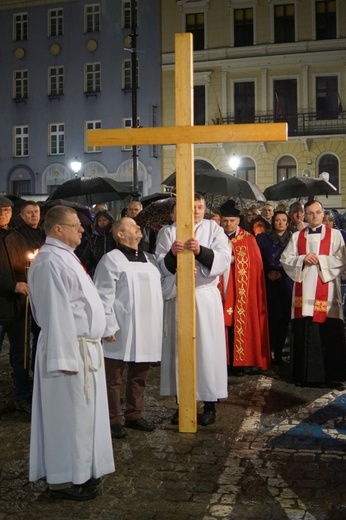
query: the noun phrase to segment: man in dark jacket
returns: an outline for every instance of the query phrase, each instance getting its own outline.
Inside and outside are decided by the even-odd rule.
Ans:
[[[31,389],[29,379],[29,371],[24,362],[25,320],[26,297],[28,296],[28,286],[26,281],[25,264],[27,247],[22,236],[11,229],[9,223],[11,219],[13,203],[4,196],[0,196],[0,315],[0,324],[7,334],[10,345],[10,360],[13,372],[13,380],[16,391],[16,409],[20,411],[31,412]]]
[[[28,253],[32,253],[40,248],[45,241],[46,234],[40,224],[40,206],[36,201],[28,200],[22,203],[21,210],[19,215],[22,221],[14,230],[22,235],[27,246]],[[40,329],[36,323],[30,312],[30,319],[32,336],[31,355],[31,369],[34,373],[35,360],[38,340]]]

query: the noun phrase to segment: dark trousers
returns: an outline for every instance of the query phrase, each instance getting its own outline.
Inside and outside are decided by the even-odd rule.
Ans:
[[[13,381],[16,391],[16,396],[18,400],[26,400],[31,398],[31,386],[29,380],[29,375],[28,358],[29,352],[27,352],[27,361],[26,368],[24,368],[24,352],[25,330],[25,318],[19,320],[15,320],[8,322],[0,322],[8,336],[10,347],[10,362],[13,373]]]
[[[121,360],[116,360],[105,357],[105,366],[107,387],[108,401],[110,420],[110,424],[122,424],[122,418],[121,392],[123,380],[123,375],[125,367],[127,366],[126,397],[126,406],[124,415],[125,419],[130,421],[141,418],[144,408],[144,397],[147,379],[150,367],[150,363],[145,363],[125,362]]]

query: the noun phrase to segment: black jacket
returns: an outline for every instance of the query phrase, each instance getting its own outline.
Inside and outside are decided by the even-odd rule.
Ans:
[[[0,321],[9,321],[19,319],[25,316],[25,296],[15,293],[15,289],[17,282],[26,282],[25,262],[27,257],[28,248],[21,234],[16,231],[0,228]]]

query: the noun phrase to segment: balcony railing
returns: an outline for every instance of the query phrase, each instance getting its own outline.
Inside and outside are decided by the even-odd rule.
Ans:
[[[328,114],[324,113],[320,114],[316,112],[299,112],[284,116],[278,116],[272,113],[256,113],[253,120],[237,118],[232,114],[212,121],[215,124],[260,123],[283,122],[287,122],[288,126],[288,137],[300,136],[321,135],[335,135],[346,134],[346,111],[338,113]]]

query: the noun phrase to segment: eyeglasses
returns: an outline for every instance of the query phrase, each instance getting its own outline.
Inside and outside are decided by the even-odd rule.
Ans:
[[[0,207],[0,214],[1,212],[6,213],[10,213],[12,210],[12,208],[8,207],[10,208],[4,207]]]
[[[311,212],[309,211],[304,213],[308,216],[318,216],[323,214],[324,212],[321,210],[319,210],[315,212]]]
[[[67,223],[61,223],[58,225],[62,226],[66,226],[77,229],[83,226],[82,225],[79,221],[78,223],[73,224]]]

